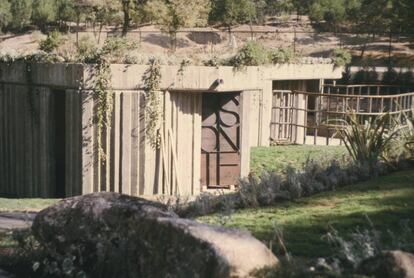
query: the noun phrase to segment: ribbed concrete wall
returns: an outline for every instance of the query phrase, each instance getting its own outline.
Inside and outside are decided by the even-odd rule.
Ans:
[[[250,146],[269,144],[272,97],[272,80],[296,74],[292,79],[305,78],[319,78],[325,74],[327,79],[338,77],[338,70],[324,64],[319,72],[316,66],[289,65],[269,68],[252,67],[244,71],[235,72],[232,68],[187,67],[180,73],[180,67],[162,67],[161,93],[163,118],[159,129],[165,147],[155,150],[149,145],[145,133],[145,114],[144,93],[142,89],[142,76],[148,66],[135,66],[115,65],[111,66],[114,95],[114,105],[111,129],[103,132],[101,143],[107,158],[103,159],[98,152],[96,115],[97,109],[92,86],[93,72],[91,66],[58,64],[49,65],[45,64],[28,65],[20,62],[10,65],[0,64],[0,194],[24,197],[51,197],[61,194],[69,196],[101,191],[113,191],[134,195],[175,194],[190,195],[200,193],[201,120],[202,92],[241,92],[242,105],[241,138],[241,172],[244,177],[249,173]],[[218,88],[214,88],[215,80],[225,81]]]
[[[54,118],[49,116],[52,112],[52,101],[50,89],[39,87],[30,87],[4,84],[0,86],[0,194],[9,196],[46,197],[54,195],[55,187],[55,178],[54,171],[55,163],[53,159],[54,156],[53,133],[49,132],[54,124]]]

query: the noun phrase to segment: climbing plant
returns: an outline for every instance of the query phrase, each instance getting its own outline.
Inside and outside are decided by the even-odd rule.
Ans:
[[[156,149],[159,147],[160,139],[160,135],[158,131],[158,128],[161,117],[161,101],[159,92],[160,88],[161,76],[161,67],[159,59],[152,58],[149,62],[149,67],[145,73],[143,77],[144,86],[145,94],[145,109],[146,131],[146,135],[148,139],[151,146]]]
[[[34,95],[36,92],[33,85],[32,68],[32,64],[30,60],[25,60],[25,69],[26,81],[28,85],[27,96],[27,102],[29,107],[28,108],[33,120],[34,125],[39,125],[39,114],[35,106],[35,99]]]
[[[95,117],[98,129],[97,134],[98,148],[98,152],[100,157],[103,162],[107,160],[107,155],[104,150],[102,146],[102,134],[104,129],[109,130],[111,129],[111,117],[113,106],[113,93],[111,81],[111,76],[110,63],[105,59],[101,57],[94,66],[94,90],[95,98],[97,102],[97,112]]]

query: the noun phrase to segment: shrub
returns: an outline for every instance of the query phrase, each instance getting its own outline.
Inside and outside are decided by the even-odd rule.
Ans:
[[[241,68],[247,66],[257,66],[265,64],[269,62],[268,53],[266,49],[261,43],[254,41],[249,41],[245,46],[240,49],[236,55],[231,58],[228,62],[228,64],[236,68]]]
[[[408,220],[400,220],[400,226],[395,229],[384,232],[376,229],[374,225],[367,215],[365,215],[367,226],[365,227],[358,227],[349,234],[342,236],[332,227],[330,227],[330,232],[325,236],[332,246],[335,253],[334,257],[335,257],[345,266],[350,266],[351,270],[357,268],[362,261],[375,256],[386,250],[402,250],[408,252],[413,252],[414,243],[412,235],[413,231]]]
[[[382,83],[385,84],[391,84],[389,85],[397,84],[398,82],[398,74],[396,70],[394,68],[390,67],[389,67],[387,71],[383,74]]]
[[[369,84],[378,83],[379,79],[378,73],[376,72],[375,68],[371,68],[373,69],[363,69],[357,72],[353,78],[353,83],[358,84]]]
[[[57,49],[61,44],[63,41],[63,40],[59,32],[55,31],[54,31],[49,34],[48,35],[46,39],[41,41],[40,44],[40,50],[50,53]]]
[[[402,147],[403,151],[399,151],[401,152],[405,151],[409,159],[414,159],[414,110],[413,110],[409,112],[403,112],[399,118],[397,124],[396,130],[398,135],[394,141],[395,144],[393,145],[394,149],[399,149]]]
[[[95,43],[88,37],[81,37],[78,42],[77,49],[78,55],[78,60],[83,61],[93,60],[93,58],[96,54],[98,51],[98,49]]]
[[[242,208],[266,206],[272,205],[282,201],[293,200],[321,192],[334,190],[339,187],[352,184],[359,181],[364,181],[372,177],[373,172],[366,163],[359,163],[347,162],[341,163],[337,161],[332,161],[329,167],[322,167],[318,162],[309,159],[302,171],[298,171],[292,168],[288,168],[285,176],[278,173],[268,173],[264,172],[260,178],[256,176],[252,175],[239,181],[239,185],[236,192],[229,194],[215,195],[207,193],[198,196],[196,200],[192,202],[176,202],[169,207],[182,217],[192,217],[209,214],[216,212],[229,211]],[[388,173],[389,167],[381,163],[376,163],[376,168],[375,175]]]
[[[352,56],[351,53],[347,50],[342,48],[338,48],[333,51],[332,58],[334,64],[339,67],[344,66],[352,62]]]
[[[389,114],[385,113],[377,117],[372,117],[363,124],[360,124],[358,117],[354,114],[348,116],[345,127],[339,131],[340,136],[353,160],[360,165],[367,164],[370,170],[373,171],[380,158],[387,159],[383,156],[384,152],[391,142],[391,140],[395,137],[396,133],[395,131],[391,131],[387,126],[391,119]]]
[[[271,62],[274,64],[279,64],[290,63],[294,62],[297,58],[295,52],[290,48],[277,48],[279,49],[275,49],[271,50],[269,54]]]
[[[135,42],[127,40],[126,38],[120,38],[116,37],[106,39],[101,49],[98,49],[92,41],[88,38],[84,38],[79,42],[78,51],[79,60],[86,63],[99,63],[99,61],[103,59],[110,63],[125,63],[130,64],[134,63],[138,61],[138,57],[132,55],[131,52],[137,49],[139,47]]]

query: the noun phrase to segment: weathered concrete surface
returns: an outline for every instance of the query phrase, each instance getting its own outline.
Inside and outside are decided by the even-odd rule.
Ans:
[[[4,232],[19,229],[31,228],[32,222],[36,215],[36,213],[32,213],[12,212],[8,212],[6,213],[0,213],[0,232]]]
[[[179,218],[164,205],[139,198],[113,193],[95,193],[64,200],[40,212],[35,219],[32,228],[34,236],[44,246],[46,251],[57,260],[74,256],[82,259],[82,263],[75,261],[76,266],[93,277],[220,277],[247,277],[255,269],[278,264],[278,260],[266,246],[246,232],[238,230],[202,224],[189,220]]]
[[[164,90],[194,90],[202,92],[209,89],[219,91],[242,91],[254,89],[262,89],[265,85],[266,81],[270,82],[273,80],[308,80],[331,79],[338,79],[342,77],[343,67],[336,67],[332,64],[281,64],[280,65],[253,67],[248,67],[238,70],[228,66],[213,67],[199,66],[186,66],[182,70],[180,66],[161,66],[161,73],[162,78],[160,88]],[[112,85],[115,90],[135,90],[144,87],[142,77],[148,68],[148,65],[111,65],[112,79]],[[85,80],[85,88],[93,88],[93,66],[85,66],[85,70],[83,79]],[[218,79],[224,82],[213,88],[214,83]]]

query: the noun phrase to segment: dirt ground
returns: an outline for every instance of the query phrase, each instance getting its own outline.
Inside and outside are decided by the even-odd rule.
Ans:
[[[241,25],[232,28],[230,35],[226,29],[200,28],[182,29],[177,36],[177,47],[175,55],[190,57],[197,55],[220,55],[233,52],[239,47],[251,40],[261,41],[265,46],[270,48],[289,47],[294,48],[297,53],[303,56],[322,57],[328,57],[334,48],[343,47],[350,49],[354,57],[353,65],[368,65],[383,66],[388,64],[390,45],[388,36],[378,36],[373,39],[365,35],[347,34],[317,33],[305,16],[299,21],[283,18],[262,26]],[[155,26],[151,25],[129,31],[128,37],[138,42],[140,46],[140,52],[148,54],[165,55],[170,55],[170,39],[168,35],[162,32]],[[38,49],[40,41],[47,36],[37,31],[33,31],[18,35],[7,34],[0,36],[0,51],[33,51]],[[399,37],[392,40],[391,51],[393,62],[396,66],[410,67],[414,65],[414,38]],[[80,38],[87,36],[97,44],[102,44],[106,37],[119,35],[120,31],[115,28],[104,28],[100,34],[98,29],[91,26],[86,26],[79,34]],[[76,37],[76,33],[70,32],[67,36],[69,42],[73,43]],[[362,61],[361,54],[365,44],[365,49]]]

